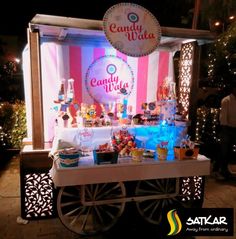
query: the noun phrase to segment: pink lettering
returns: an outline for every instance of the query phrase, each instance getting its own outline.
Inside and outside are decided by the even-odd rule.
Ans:
[[[107,93],[114,91],[119,91],[123,88],[128,88],[129,86],[128,82],[124,83],[121,81],[117,84],[110,84],[104,85],[104,89],[106,92]]]
[[[119,80],[118,76],[115,76],[111,75],[111,77],[106,79],[97,80],[96,78],[92,78],[90,82],[91,87],[101,86],[104,85],[108,84],[113,83],[117,84],[119,81]]]
[[[134,22],[132,25],[126,26],[118,26],[114,23],[113,23],[111,24],[110,24],[109,28],[111,32],[115,33],[126,32],[134,32],[141,33],[143,29],[142,26],[143,25],[136,25]]]
[[[96,78],[92,78],[90,82],[90,85],[93,87],[97,86],[96,85]]]
[[[142,25],[136,25],[134,22],[132,25],[124,26],[118,26],[114,23],[111,23],[109,29],[110,27],[110,31],[114,33],[125,33],[126,37],[127,37],[128,41],[145,40],[151,39],[155,39],[155,34],[153,33],[148,33],[145,29],[143,32],[143,28]]]
[[[136,32],[126,32],[126,36],[129,42],[130,41],[142,40],[155,39],[155,37],[153,33],[149,33],[149,35],[146,31],[146,29],[143,34],[139,34]]]
[[[110,24],[110,28],[109,26],[111,32],[114,32],[115,34],[116,30],[116,24],[112,23],[114,24]]]
[[[124,88],[128,88],[129,86],[128,82],[125,82],[125,83],[121,80],[119,80],[119,77],[112,74],[111,74],[109,78],[101,79],[96,79],[95,77],[90,80],[90,86],[93,87],[100,87],[102,86],[106,93],[108,93],[114,91],[119,91]]]
[[[105,84],[104,88],[106,92],[107,93],[112,92],[112,85],[110,84],[106,85]]]
[[[92,135],[92,133],[86,132],[80,132],[79,134],[84,137],[91,137]]]

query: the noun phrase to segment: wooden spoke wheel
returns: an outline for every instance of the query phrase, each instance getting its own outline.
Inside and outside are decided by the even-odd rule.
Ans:
[[[112,183],[94,184],[78,186],[72,186],[62,187],[58,193],[57,202],[57,209],[59,217],[63,224],[70,230],[76,233],[83,235],[92,235],[102,231],[106,231],[114,225],[123,212],[125,205],[125,200],[121,201],[125,196],[125,185],[121,182],[117,183]]]
[[[177,183],[176,179],[157,179],[153,180],[147,180],[139,181],[137,184],[135,192],[137,196],[144,196],[144,200],[137,200],[136,204],[138,211],[142,217],[150,223],[155,224],[160,224],[161,221],[163,217],[166,217],[166,213],[164,216],[164,209],[172,208],[171,207],[177,203],[176,194],[176,183]],[[153,199],[145,199],[145,196],[153,196]]]

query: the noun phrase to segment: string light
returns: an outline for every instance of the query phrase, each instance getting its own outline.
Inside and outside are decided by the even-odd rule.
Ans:
[[[217,125],[219,125],[219,115],[220,109],[212,108],[201,107],[197,109],[197,119],[196,123],[195,140],[198,142],[203,142],[201,141],[210,142],[219,142],[218,132],[217,129]]]

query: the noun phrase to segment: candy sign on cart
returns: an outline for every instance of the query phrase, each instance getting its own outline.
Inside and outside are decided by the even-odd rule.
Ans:
[[[100,103],[104,103],[113,102],[117,101],[117,100],[125,98],[129,96],[133,88],[134,82],[134,77],[133,72],[129,64],[122,59],[116,56],[112,56],[103,56],[95,60],[89,67],[87,71],[86,76],[85,82],[88,92],[91,96],[95,100]]]
[[[84,142],[91,141],[93,137],[94,133],[92,129],[90,128],[85,128],[87,127],[83,128],[83,130],[79,131],[79,137],[82,142]]]
[[[131,3],[121,3],[113,6],[107,10],[103,18],[104,30],[106,36],[114,48],[125,54],[129,56],[138,57],[148,55],[156,49],[160,42],[161,33],[161,29],[159,23],[153,14],[143,7],[139,5]]]

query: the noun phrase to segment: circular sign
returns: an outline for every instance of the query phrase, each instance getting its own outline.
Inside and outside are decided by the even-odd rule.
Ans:
[[[94,61],[89,67],[86,73],[85,82],[86,87],[91,97],[96,101],[100,103],[104,103],[113,102],[117,101],[118,99],[122,99],[129,96],[133,88],[134,83],[134,79],[133,72],[131,68],[128,63],[121,58],[116,56],[102,56]]]
[[[125,54],[129,56],[138,57],[147,55],[154,51],[158,46],[160,42],[161,34],[161,28],[158,21],[153,14],[143,7],[139,5],[131,3],[120,3],[113,6],[107,10],[103,18],[104,31],[107,38],[114,48]]]

